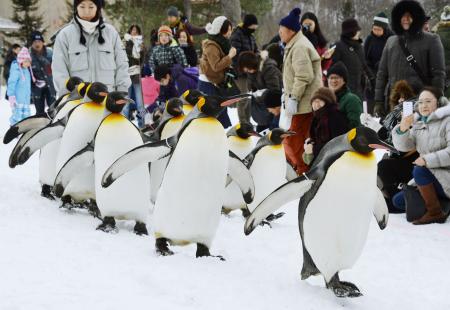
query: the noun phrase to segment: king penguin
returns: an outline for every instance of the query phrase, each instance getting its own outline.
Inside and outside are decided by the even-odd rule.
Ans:
[[[251,152],[255,145],[255,141],[260,137],[260,134],[256,132],[251,124],[247,123],[238,124],[230,128],[227,132],[227,137],[229,150],[238,156],[242,161]],[[241,191],[235,182],[232,182],[226,186],[224,201],[222,211],[224,214],[228,214],[234,210],[240,209],[244,216],[246,218],[249,214],[246,204],[242,197]]]
[[[374,130],[364,127],[358,127],[345,134],[335,138],[325,145],[319,154],[313,165],[307,173],[281,186],[263,200],[257,207],[246,221],[244,230],[247,235],[270,213],[290,201],[301,198],[299,205],[299,227],[303,248],[303,266],[301,274],[303,280],[311,276],[320,274],[324,277],[327,288],[332,290],[337,297],[357,297],[362,295],[357,286],[352,283],[341,281],[338,274],[341,270],[351,268],[360,256],[367,238],[371,215],[374,215],[381,229],[386,228],[388,217],[388,210],[382,194],[377,185],[377,163],[373,149],[387,149],[397,152],[393,147],[381,141]]]
[[[140,147],[132,150],[120,158],[106,171],[102,181],[103,186],[109,186],[119,177],[143,161],[147,162],[170,156],[157,198],[153,215],[153,224],[155,235],[157,253],[164,256],[174,254],[169,248],[168,243],[176,245],[197,244],[196,257],[211,256],[209,249],[214,238],[220,219],[227,174],[239,184],[245,200],[248,204],[253,199],[254,185],[249,171],[236,155],[229,151],[225,132],[216,117],[225,107],[241,100],[240,97],[226,100],[218,97],[201,97],[193,111],[186,118],[182,127],[176,136]]]
[[[193,109],[197,103],[199,99],[200,96],[203,96],[203,93],[198,90],[194,89],[190,89],[192,90],[186,90],[180,97],[180,98],[183,102],[183,111],[185,115],[188,115]]]

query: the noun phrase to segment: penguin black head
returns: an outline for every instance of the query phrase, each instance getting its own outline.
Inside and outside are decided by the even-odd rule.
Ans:
[[[274,145],[280,145],[285,138],[295,135],[296,133],[292,131],[288,131],[280,128],[276,128],[269,132],[268,134],[268,138],[270,142]]]
[[[83,80],[81,78],[77,77],[72,77],[68,79],[67,78],[66,85],[65,83],[66,89],[70,92],[72,92],[76,87],[82,83],[83,83]]]
[[[107,95],[106,100],[106,109],[113,113],[121,113],[125,105],[133,101],[127,97],[129,93],[125,92],[115,91],[116,92],[111,92]]]
[[[83,82],[77,85],[77,91],[80,96],[83,97],[86,95],[87,88],[92,84],[88,82]]]
[[[177,117],[183,114],[183,102],[181,99],[177,98],[172,98],[166,102],[166,106],[165,108],[168,114],[169,113],[171,116],[176,117]]]
[[[102,103],[105,98],[108,94],[108,89],[106,85],[102,83],[98,82],[94,82],[87,87],[86,92],[86,96],[94,102],[97,103]]]
[[[187,90],[183,93],[181,97],[189,104],[193,106],[195,106],[199,99],[199,97],[204,96],[203,93],[195,89],[191,89],[193,90]]]
[[[382,149],[389,150],[395,153],[399,152],[392,146],[380,140],[376,132],[369,128],[361,126],[353,129],[348,132],[347,137],[348,141],[354,150],[359,153],[363,154],[367,154],[371,152],[376,149]]]
[[[199,97],[199,99],[197,103],[197,107],[199,111],[211,117],[216,117],[222,112],[225,107],[232,105],[240,101],[244,98],[249,96],[246,94],[238,95],[231,98],[225,98],[218,96],[203,96]]]
[[[255,131],[253,126],[249,123],[241,123],[243,124],[238,124],[232,127],[227,133],[227,137],[233,136],[237,136],[242,139],[247,139],[251,136],[253,136],[262,137],[259,133]]]

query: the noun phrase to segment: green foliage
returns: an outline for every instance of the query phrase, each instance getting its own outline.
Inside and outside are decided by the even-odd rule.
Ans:
[[[18,31],[13,33],[12,36],[17,38],[24,42],[28,41],[33,31],[38,30],[45,33],[45,29],[43,29],[43,17],[37,13],[39,6],[39,0],[12,0],[14,12],[13,15],[12,20],[22,26]]]
[[[242,10],[243,14],[253,14],[259,17],[271,10],[272,6],[272,1],[270,0],[241,0],[241,2]]]

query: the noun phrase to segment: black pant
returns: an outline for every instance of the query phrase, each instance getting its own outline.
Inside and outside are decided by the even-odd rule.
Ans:
[[[33,87],[33,104],[35,105],[36,111],[36,115],[46,114],[45,113],[45,109],[46,103],[48,107],[49,106],[55,101],[55,98],[48,87],[45,87],[41,89]]]

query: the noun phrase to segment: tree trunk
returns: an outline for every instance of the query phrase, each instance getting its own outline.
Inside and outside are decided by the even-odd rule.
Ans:
[[[191,20],[192,12],[191,0],[185,0],[183,1],[184,7],[184,13],[188,20]]]
[[[240,0],[222,0],[220,1],[221,5],[223,14],[230,20],[234,27],[235,26],[241,21],[241,5]]]

